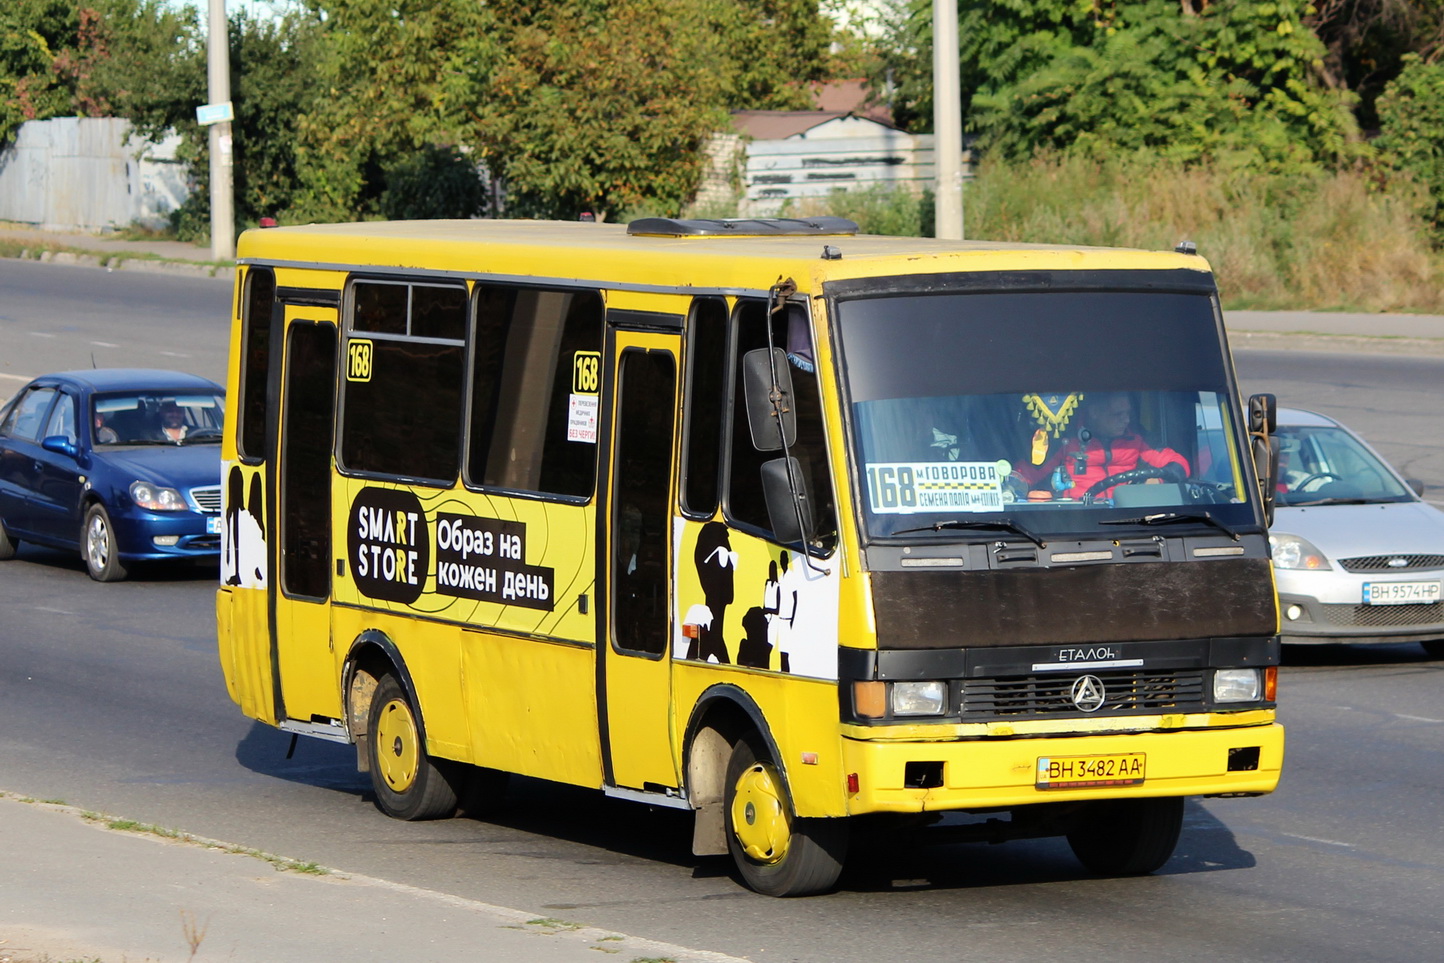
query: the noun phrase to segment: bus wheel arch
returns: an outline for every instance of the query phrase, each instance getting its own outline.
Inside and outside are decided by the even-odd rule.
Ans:
[[[689,797],[696,811],[693,850],[697,855],[730,854],[742,880],[755,891],[772,896],[804,896],[831,890],[840,874],[847,847],[849,825],[845,819],[800,818],[796,815],[781,754],[759,708],[742,690],[724,684],[703,694],[689,724],[685,767]]]
[[[694,706],[686,730],[683,765],[688,797],[695,811],[693,853],[700,856],[727,855],[726,818],[723,810],[727,766],[734,745],[749,731],[768,733],[765,718],[757,705],[744,691],[733,685],[719,683],[705,691]]]
[[[370,708],[376,688],[381,678],[389,674],[397,675],[407,693],[414,693],[414,687],[405,663],[393,641],[385,633],[375,629],[368,629],[361,633],[352,643],[343,666],[341,685],[346,711],[347,730],[357,749],[357,765],[360,772],[369,772],[369,761],[367,746]]]
[[[394,818],[411,821],[450,817],[456,812],[465,767],[446,760],[432,759],[426,751],[425,726],[409,673],[390,639],[380,632],[367,632],[357,639],[348,655],[343,681],[346,698],[347,721],[357,745],[359,769],[369,773],[377,807]]]

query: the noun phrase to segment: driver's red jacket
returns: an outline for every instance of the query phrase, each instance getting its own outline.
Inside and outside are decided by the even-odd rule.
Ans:
[[[1055,497],[1080,498],[1091,486],[1105,478],[1146,466],[1160,468],[1169,464],[1179,464],[1186,475],[1190,473],[1189,463],[1185,457],[1171,449],[1154,449],[1139,435],[1130,432],[1105,443],[1093,437],[1083,447],[1075,437],[1069,440],[1037,466],[1026,463],[1016,466],[1015,470],[1033,489],[1050,488],[1049,479],[1057,468],[1062,464],[1071,484],[1065,492],[1054,492]],[[1094,497],[1111,497],[1113,488],[1096,493]],[[1079,465],[1080,446],[1082,450],[1082,471]]]

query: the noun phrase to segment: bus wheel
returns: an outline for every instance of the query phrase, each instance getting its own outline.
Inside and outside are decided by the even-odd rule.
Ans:
[[[1107,876],[1131,876],[1151,873],[1162,867],[1172,855],[1180,833],[1184,811],[1184,797],[1111,800],[1088,803],[1079,820],[1067,834],[1068,844],[1084,867],[1095,874]]]
[[[367,747],[371,777],[378,807],[389,816],[405,820],[426,820],[451,816],[457,808],[457,794],[450,776],[456,767],[443,761],[433,761],[426,755],[414,709],[405,691],[393,675],[385,675],[378,684],[370,706]]]
[[[758,748],[750,738],[743,738],[734,745],[727,769],[725,805],[729,850],[744,882],[754,890],[765,895],[782,897],[810,895],[831,889],[840,874],[848,843],[848,825],[844,819],[804,819],[794,816],[784,777],[765,749]]]

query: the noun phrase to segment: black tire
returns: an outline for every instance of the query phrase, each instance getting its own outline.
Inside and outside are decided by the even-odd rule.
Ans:
[[[6,529],[2,518],[0,520],[0,560],[8,560],[14,558],[17,552],[20,540],[11,536]]]
[[[125,579],[128,573],[119,556],[119,550],[112,523],[104,507],[98,503],[91,505],[86,512],[81,533],[81,553],[86,564],[89,577],[100,582],[113,582]]]
[[[443,760],[432,760],[425,752],[423,733],[411,699],[395,676],[387,675],[380,680],[373,695],[368,718],[367,747],[370,774],[378,808],[393,818],[414,821],[451,817],[456,811],[458,802],[457,788],[464,776],[463,767]]]
[[[1184,812],[1184,797],[1108,800],[1088,804],[1075,825],[1067,834],[1067,841],[1076,856],[1088,871],[1103,876],[1133,876],[1149,874],[1161,868],[1171,856],[1179,838]]]
[[[1444,640],[1430,640],[1419,643],[1428,656],[1434,659],[1444,659]],[[0,558],[5,557],[0,549]]]
[[[795,815],[785,779],[766,749],[749,737],[738,740],[730,755],[725,786],[725,806],[729,851],[746,886],[762,894],[779,897],[809,896],[832,889],[842,870],[848,844],[849,824],[845,818],[800,818]]]

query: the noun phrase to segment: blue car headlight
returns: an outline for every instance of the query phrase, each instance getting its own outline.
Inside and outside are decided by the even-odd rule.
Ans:
[[[128,489],[135,506],[152,511],[182,511],[190,509],[180,492],[173,488],[158,486],[148,482],[139,480],[132,483]]]

